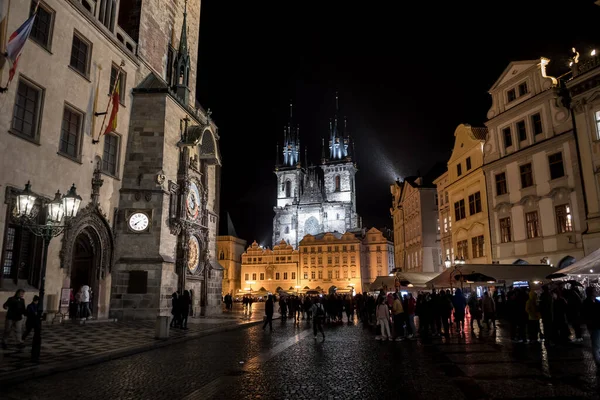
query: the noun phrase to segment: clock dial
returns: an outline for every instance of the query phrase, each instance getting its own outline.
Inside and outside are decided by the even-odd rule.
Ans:
[[[196,184],[193,181],[190,185],[190,189],[186,199],[186,206],[188,214],[192,219],[196,219],[198,217],[199,213],[200,196],[198,188]]]
[[[146,230],[149,225],[149,218],[147,214],[142,212],[136,212],[130,216],[128,222],[130,229],[136,232],[140,232]]]
[[[200,251],[200,245],[198,240],[196,236],[191,236],[188,242],[188,261],[187,266],[190,273],[195,273],[198,268],[199,263]]]

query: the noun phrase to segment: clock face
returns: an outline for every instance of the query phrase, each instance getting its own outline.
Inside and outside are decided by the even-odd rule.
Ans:
[[[190,273],[195,273],[198,268],[199,263],[200,251],[200,245],[198,240],[195,236],[191,236],[188,242],[188,261],[187,266]]]
[[[132,214],[129,218],[128,224],[130,229],[136,232],[141,232],[147,229],[149,225],[149,218],[147,214],[142,212],[137,212]]]
[[[186,206],[188,214],[192,219],[196,219],[198,217],[200,206],[199,208],[200,200],[200,196],[198,188],[196,184],[192,182],[190,185],[190,189],[186,199]]]

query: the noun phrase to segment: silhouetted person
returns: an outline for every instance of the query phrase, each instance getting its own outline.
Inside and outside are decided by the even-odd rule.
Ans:
[[[269,295],[267,300],[265,304],[265,315],[266,317],[263,326],[263,331],[266,327],[268,323],[271,332],[273,331],[272,322],[273,315],[274,311],[274,304],[273,295]]]

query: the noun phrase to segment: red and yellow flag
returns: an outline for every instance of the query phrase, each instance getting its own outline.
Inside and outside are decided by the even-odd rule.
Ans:
[[[116,80],[111,99],[112,104],[112,108],[110,114],[109,120],[104,134],[107,134],[111,132],[116,130],[117,126],[117,116],[119,107],[120,99],[120,75]]]

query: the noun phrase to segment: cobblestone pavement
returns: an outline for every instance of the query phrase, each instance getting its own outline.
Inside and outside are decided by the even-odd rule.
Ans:
[[[155,335],[155,321],[106,322],[91,320],[82,325],[73,321],[68,321],[62,324],[47,325],[43,326],[43,336],[41,364],[42,366],[105,353],[145,346],[156,342]],[[255,304],[251,313],[239,306],[234,308],[232,312],[224,312],[223,314],[204,318],[188,318],[188,330],[176,329],[170,329],[170,339],[177,339],[189,336],[196,336],[206,331],[212,331],[231,326],[262,320],[264,304]],[[31,343],[34,333],[30,333],[24,349],[18,350],[13,337],[9,343],[10,347],[6,350],[0,350],[0,376],[39,366],[31,361]],[[4,330],[3,324],[0,328],[0,334]]]
[[[600,385],[589,349],[589,338],[583,343],[547,348],[539,344],[514,344],[507,338],[501,324],[497,335],[486,331],[443,339],[385,342],[376,341],[372,332],[357,324],[326,327],[326,340],[315,340],[304,322],[298,325],[288,320],[274,322],[275,332],[264,332],[259,325],[204,337],[143,353],[2,388],[5,399],[183,399],[188,400],[203,399],[393,399],[525,399],[529,398],[576,399],[600,399]]]

